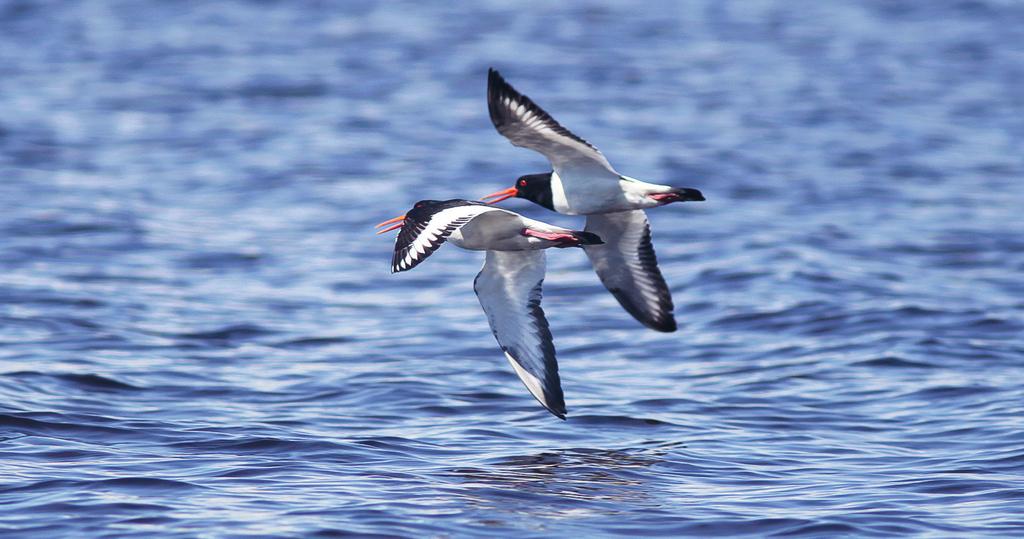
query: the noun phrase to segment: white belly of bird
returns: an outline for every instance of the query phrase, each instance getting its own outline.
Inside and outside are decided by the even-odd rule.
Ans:
[[[479,216],[460,228],[452,232],[447,240],[463,249],[474,250],[520,251],[539,248],[536,244],[536,239],[523,236],[521,232],[525,224],[521,217],[505,213],[496,212]]]
[[[494,212],[479,216],[450,234],[448,241],[464,249],[476,250],[517,251],[544,249],[554,245],[550,241],[531,236],[523,236],[522,231],[527,228],[542,232],[572,232],[567,229],[506,212]]]
[[[575,181],[571,184],[577,189],[566,193],[562,179],[553,173],[551,182],[553,205],[557,212],[570,215],[588,215],[644,209],[658,206],[662,203],[649,197],[650,194],[670,191],[671,187],[642,181],[623,176],[614,179],[603,177],[590,180]]]

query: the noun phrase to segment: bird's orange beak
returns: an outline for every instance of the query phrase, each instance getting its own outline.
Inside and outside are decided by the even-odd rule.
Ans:
[[[517,196],[517,191],[516,186],[493,193],[484,196],[479,199],[486,202],[489,204],[495,204],[507,199]],[[489,198],[493,198],[493,200],[486,200]]]
[[[376,234],[381,234],[393,230],[400,228],[404,225],[405,215],[402,215],[397,217],[390,219],[376,225],[375,228],[380,228],[393,223],[398,223],[391,226],[377,231]]]

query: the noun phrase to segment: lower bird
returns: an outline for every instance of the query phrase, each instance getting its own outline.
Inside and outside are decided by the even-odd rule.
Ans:
[[[544,312],[540,307],[542,283],[545,275],[545,257],[543,249],[602,244],[601,238],[593,233],[570,230],[527,218],[513,212],[478,202],[454,199],[445,201],[425,200],[416,203],[408,213],[376,225],[381,233],[400,228],[396,241],[392,263],[392,273],[412,269],[447,241],[465,249],[486,251],[485,263],[474,281],[474,289],[497,341],[516,373],[539,403],[558,418],[565,419],[566,410],[551,333]]]

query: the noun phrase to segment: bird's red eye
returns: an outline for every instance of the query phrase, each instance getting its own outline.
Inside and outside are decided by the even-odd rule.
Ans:
[[[524,187],[527,185],[527,181],[525,180],[520,180],[519,183],[519,185]]]

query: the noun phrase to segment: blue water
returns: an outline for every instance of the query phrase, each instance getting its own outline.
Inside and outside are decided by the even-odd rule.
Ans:
[[[334,537],[351,533],[390,536],[1022,536],[1024,528],[1024,4],[1007,0],[694,1],[678,4],[612,2],[572,7],[497,1],[448,7],[411,2],[30,2],[0,2],[0,533],[4,537]],[[494,66],[571,129],[596,144],[626,175],[700,189],[709,200],[650,211],[661,268],[673,289],[680,331],[664,335],[641,328],[606,294],[578,249],[550,252],[544,302],[558,349],[570,419],[560,422],[534,402],[499,353],[471,287],[483,256],[447,246],[409,274],[389,275],[391,239],[372,235],[372,225],[425,198],[477,197],[547,167],[541,156],[510,146],[489,124],[484,99],[486,68]],[[513,200],[505,206],[553,223],[578,226],[580,221]]]

